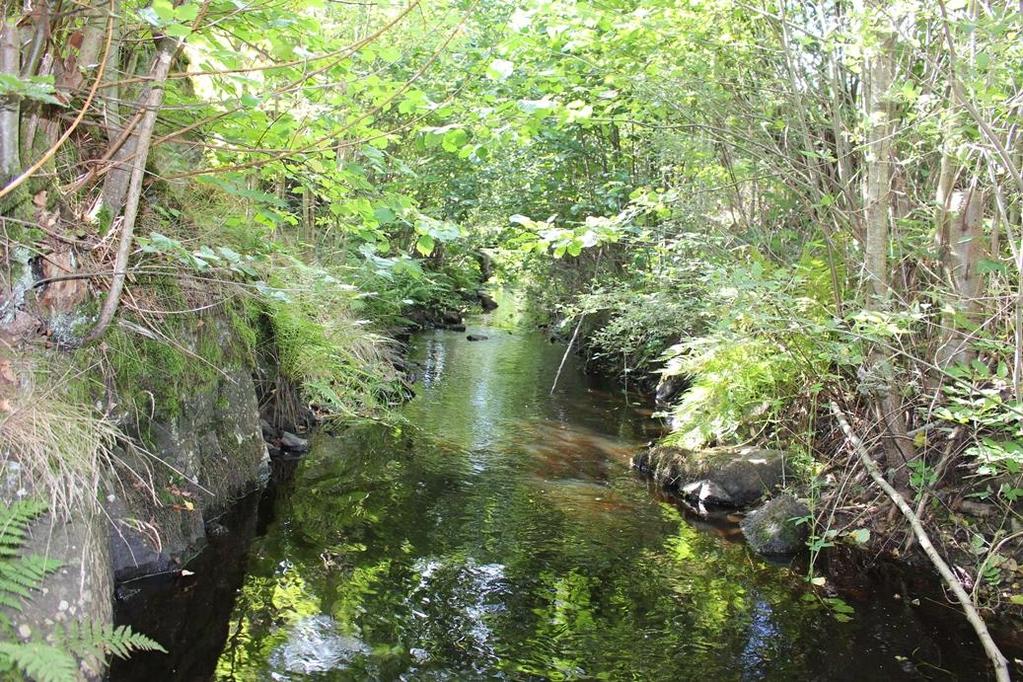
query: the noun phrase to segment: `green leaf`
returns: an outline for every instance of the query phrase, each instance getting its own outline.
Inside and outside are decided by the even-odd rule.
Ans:
[[[77,682],[78,664],[73,657],[58,647],[42,643],[30,642],[26,643],[0,642],[0,661],[6,660],[12,663],[22,672],[36,682]]]
[[[494,80],[501,81],[505,80],[511,76],[514,70],[514,64],[510,61],[502,59],[495,59],[490,64],[487,71],[487,76]]]
[[[415,247],[418,252],[424,256],[429,256],[433,251],[435,247],[435,243],[434,238],[427,234],[422,234],[419,238],[416,243]]]
[[[864,544],[868,542],[870,538],[870,531],[865,528],[859,528],[848,533],[849,537],[857,544]]]
[[[182,39],[186,38],[191,35],[192,31],[191,28],[185,25],[177,23],[171,23],[164,27],[165,34],[172,37]]]

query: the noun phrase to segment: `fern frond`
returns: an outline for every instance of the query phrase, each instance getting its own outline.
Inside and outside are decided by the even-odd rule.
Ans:
[[[61,562],[36,555],[32,555],[10,560],[0,561],[0,599],[8,601],[13,597],[28,598],[33,590],[38,588],[45,577],[56,570],[61,566]]]
[[[125,660],[135,651],[154,651],[168,653],[158,642],[140,633],[134,632],[126,625],[117,626],[96,622],[86,622],[73,624],[64,632],[63,642],[66,648],[82,658],[92,657],[104,658],[108,653]]]
[[[0,642],[0,665],[11,664],[35,682],[76,682],[78,667],[76,660],[69,654],[54,646],[46,644],[33,642],[26,643]]]

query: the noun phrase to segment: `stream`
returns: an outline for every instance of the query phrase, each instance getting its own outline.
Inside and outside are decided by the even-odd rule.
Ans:
[[[410,358],[421,366],[416,397],[400,409],[407,422],[400,426],[368,424],[314,436],[311,454],[297,462],[278,464],[269,490],[242,500],[221,522],[226,529],[189,567],[189,574],[153,578],[119,586],[118,620],[157,638],[171,654],[143,654],[113,667],[110,681],[484,680],[575,679],[638,680],[803,680],[982,679],[988,668],[974,636],[959,614],[909,570],[853,568],[840,597],[854,610],[849,621],[806,588],[804,567],[770,563],[748,551],[729,516],[693,517],[630,470],[630,455],[661,432],[646,399],[584,374],[573,356],[569,358],[553,396],[548,393],[565,348],[534,334],[471,326],[489,339],[470,343],[463,332],[433,331],[415,337]]]

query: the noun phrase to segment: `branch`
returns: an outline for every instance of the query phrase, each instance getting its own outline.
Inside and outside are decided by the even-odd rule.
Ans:
[[[853,446],[854,450],[872,478],[896,505],[909,523],[920,546],[960,603],[967,619],[974,630],[994,668],[995,677],[998,682],[1009,682],[1010,678],[1006,659],[991,636],[981,615],[960,582],[933,545],[919,518],[909,506],[901,494],[885,480],[877,464],[871,457],[865,446],[852,429],[845,415],[835,402],[831,402],[830,407],[843,432]]]
[[[30,167],[0,190],[1,199],[22,184],[52,158],[57,151],[68,139],[84,118],[102,82],[107,60],[107,55],[111,47],[113,32],[114,8],[114,0],[111,0],[111,10],[108,16],[106,29],[107,33],[104,49],[103,59],[99,64],[94,82],[78,114],[72,123],[59,139]]]

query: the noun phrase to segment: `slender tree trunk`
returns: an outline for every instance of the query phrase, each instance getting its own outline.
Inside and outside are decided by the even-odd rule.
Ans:
[[[0,185],[5,184],[21,171],[20,151],[20,100],[17,96],[0,97]],[[20,71],[20,53],[17,27],[12,19],[4,18],[0,27],[0,73],[17,78]]]
[[[111,286],[103,305],[97,324],[86,338],[84,343],[90,343],[101,337],[115,315],[124,283],[133,240],[133,233],[138,211],[146,165],[153,131],[164,94],[164,84],[181,42],[176,38],[164,37],[159,44],[155,61],[151,73],[151,84],[140,100],[139,108],[144,112],[134,136],[134,154],[129,183],[125,190],[124,211],[118,248],[115,259]]]
[[[894,36],[881,36],[877,52],[869,58],[865,76],[865,113],[868,121],[866,135],[866,157],[864,165],[863,197],[864,231],[864,275],[867,285],[868,300],[871,308],[882,308],[889,295],[888,263],[887,258],[891,201],[892,112],[888,95],[894,79]]]
[[[85,24],[82,31],[82,42],[78,54],[77,65],[82,69],[90,70],[98,64],[107,24],[107,17],[110,3],[106,0],[94,0],[85,11],[84,16]]]
[[[893,202],[892,181],[893,136],[895,131],[890,93],[895,77],[896,51],[895,34],[891,27],[885,26],[877,32],[877,45],[864,66],[864,101],[866,151],[863,170],[863,277],[866,284],[867,309],[881,311],[887,308],[891,294],[888,257]],[[912,442],[906,435],[905,415],[894,374],[894,363],[876,344],[868,355],[866,366],[874,393],[874,408],[878,422],[883,426],[885,461],[896,487],[902,490],[908,490],[908,472],[905,464],[914,457]],[[885,4],[875,0],[868,10],[880,15]]]
[[[945,257],[945,268],[953,289],[952,314],[945,316],[943,343],[939,348],[935,364],[943,368],[955,362],[969,362],[973,354],[970,348],[968,331],[963,330],[964,323],[968,326],[973,322],[980,308],[980,295],[983,282],[977,265],[986,252],[983,228],[983,220],[986,198],[982,191],[977,190],[975,181],[969,190],[951,193],[946,224],[946,240],[943,250]]]

